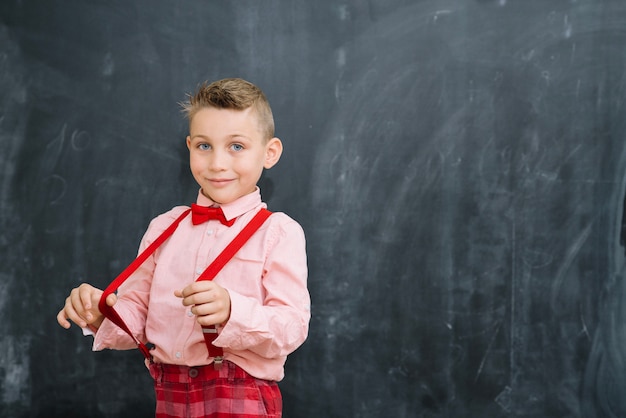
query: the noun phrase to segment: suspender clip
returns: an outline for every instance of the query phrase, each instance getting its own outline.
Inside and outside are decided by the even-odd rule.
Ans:
[[[215,370],[219,370],[222,368],[223,360],[223,356],[218,356],[214,358],[214,360],[213,365]]]

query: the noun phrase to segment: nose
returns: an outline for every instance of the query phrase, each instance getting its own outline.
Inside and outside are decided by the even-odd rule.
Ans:
[[[228,157],[227,153],[219,150],[214,150],[210,155],[208,159],[208,168],[213,171],[222,171],[226,169],[228,164]]]

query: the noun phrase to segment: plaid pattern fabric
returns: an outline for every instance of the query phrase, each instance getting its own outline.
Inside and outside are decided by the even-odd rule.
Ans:
[[[277,383],[255,378],[233,363],[225,361],[220,370],[215,370],[213,365],[190,367],[155,363],[150,365],[150,372],[155,382],[156,404],[156,418],[233,418],[280,418],[282,414],[282,398]]]

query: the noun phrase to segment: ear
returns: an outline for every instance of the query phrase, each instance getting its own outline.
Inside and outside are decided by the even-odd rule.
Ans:
[[[187,136],[186,139],[186,143],[189,150],[191,149],[191,140],[190,136]]]
[[[279,160],[281,156],[283,148],[282,143],[279,138],[275,137],[270,139],[266,145],[265,158],[264,168],[268,169],[274,166]]]

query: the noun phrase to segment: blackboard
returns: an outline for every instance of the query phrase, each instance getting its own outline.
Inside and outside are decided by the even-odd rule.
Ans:
[[[84,280],[103,287],[132,259],[149,219],[176,205],[193,201],[197,188],[188,170],[185,121],[177,104],[202,81],[237,76],[260,85],[271,101],[285,152],[278,166],[265,173],[259,186],[271,210],[287,212],[302,224],[307,234],[313,316],[308,341],[288,359],[282,390],[286,417],[616,417],[626,415],[626,286],[624,275],[626,147],[626,2],[619,0],[530,0],[245,1],[229,2],[7,0],[0,4],[0,396],[1,417],[152,417],[154,401],[150,379],[137,352],[91,352],[88,337],[59,328],[54,318],[68,290]]]

